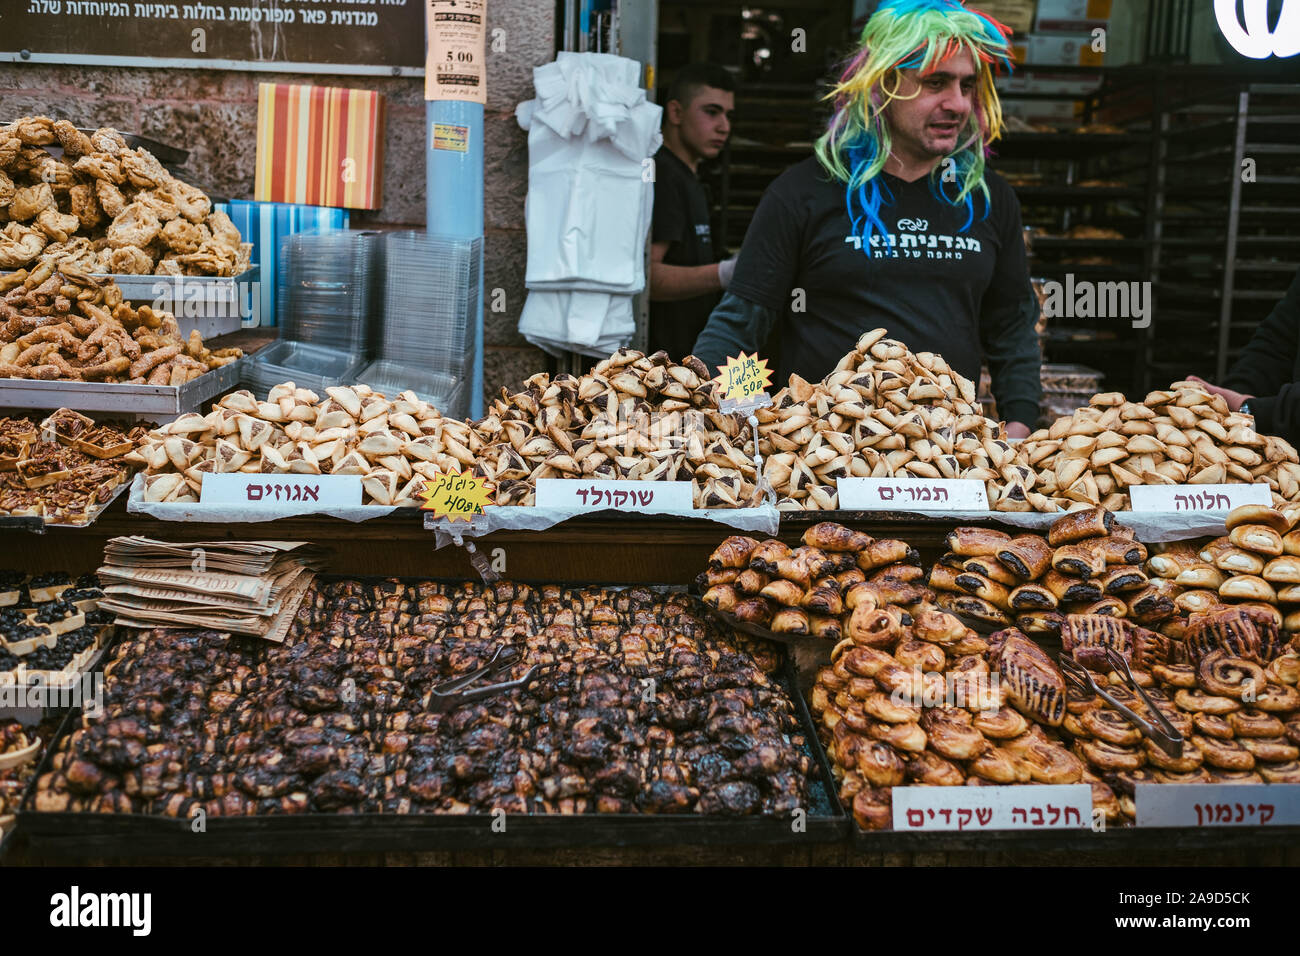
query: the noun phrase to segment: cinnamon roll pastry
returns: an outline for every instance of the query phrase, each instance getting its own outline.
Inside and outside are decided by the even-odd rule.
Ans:
[[[1195,713],[1192,718],[1194,732],[1210,737],[1221,739],[1234,739],[1235,731],[1225,716],[1206,713]]]
[[[860,702],[850,697],[847,692],[843,692],[835,698],[837,702],[842,699],[850,701],[847,705],[839,708],[842,716],[842,725],[845,726],[855,734],[863,735],[867,734],[871,722]]]
[[[1292,745],[1282,736],[1271,738],[1239,737],[1238,740],[1260,763],[1259,767],[1271,763],[1284,763],[1294,761],[1300,758],[1300,749]]]
[[[1087,543],[1063,545],[1055,549],[1052,559],[1052,568],[1063,575],[1078,577],[1086,580],[1102,574],[1106,568],[1106,562],[1101,552],[1089,547]]]
[[[856,567],[838,573],[833,576],[843,592],[855,585],[866,581],[865,573]]]
[[[867,788],[867,783],[855,769],[848,769],[839,780],[839,796],[844,803],[851,804],[856,794]],[[855,767],[855,762],[847,766]],[[833,769],[840,770],[840,766]]]
[[[1287,762],[1277,763],[1262,763],[1258,765],[1257,771],[1264,781],[1270,783],[1277,783],[1300,784],[1300,761],[1292,760]]]
[[[920,723],[926,733],[929,748],[940,756],[953,760],[963,761],[971,759],[986,742],[982,734],[972,726],[972,717],[970,713],[958,708],[930,707],[923,710]]]
[[[919,753],[925,750],[928,742],[927,734],[917,722],[891,723],[875,720],[869,720],[866,732],[871,738],[887,744],[906,754]]]
[[[1270,584],[1261,577],[1254,575],[1236,575],[1227,579],[1219,588],[1219,596],[1225,600],[1242,600],[1266,602],[1277,601],[1276,592]]]
[[[1231,771],[1247,771],[1255,769],[1255,757],[1238,741],[1197,735],[1193,735],[1190,742],[1203,753],[1205,763],[1214,768]]]
[[[1055,521],[1049,528],[1047,536],[1048,543],[1055,548],[1090,538],[1108,536],[1115,524],[1114,514],[1103,508],[1096,507],[1070,513],[1066,516]]]
[[[730,611],[738,620],[764,628],[768,627],[772,621],[774,611],[772,605],[761,596],[737,601]]]
[[[1155,770],[1144,767],[1106,772],[1103,774],[1105,780],[1119,796],[1126,796],[1132,798],[1135,794],[1137,785],[1156,783]]]
[[[1296,686],[1300,681],[1300,655],[1293,651],[1289,651],[1274,658],[1264,669],[1269,682],[1289,686]]]
[[[1197,666],[1198,686],[1208,694],[1242,700],[1243,692],[1257,692],[1265,687],[1266,683],[1263,667],[1248,658],[1231,656],[1221,650],[1215,650],[1200,660]]]
[[[735,580],[734,585],[737,592],[747,596],[759,595],[772,582],[767,574],[750,568],[739,573]],[[787,585],[799,592],[798,586],[789,582],[779,581],[783,586]]]
[[[1128,609],[1124,601],[1114,596],[1107,596],[1096,602],[1080,607],[1078,613],[1082,615],[1089,615],[1102,616],[1121,619],[1126,616]]]
[[[1103,771],[1133,771],[1145,765],[1146,759],[1145,752],[1134,747],[1117,745],[1106,741],[1080,739],[1075,742],[1074,749],[1077,756]]]
[[[1252,707],[1245,707],[1229,714],[1225,718],[1238,738],[1273,738],[1281,737],[1285,731],[1283,722],[1272,714]]]
[[[810,636],[831,641],[838,641],[841,637],[841,625],[839,617],[809,614],[809,632]]]
[[[1085,736],[1094,738],[1118,745],[1129,747],[1137,745],[1142,739],[1142,733],[1120,713],[1109,708],[1096,708],[1079,715],[1078,722],[1086,732]]]
[[[846,635],[858,645],[875,648],[892,648],[900,637],[901,629],[898,620],[887,611],[860,604],[849,615]]]
[[[956,616],[937,610],[924,610],[913,616],[912,634],[918,639],[942,646],[950,645],[962,639],[968,630]]]
[[[856,755],[857,764],[855,769],[874,787],[890,787],[900,785],[904,782],[905,765],[892,746],[878,741],[873,741],[858,749]]]
[[[1258,554],[1273,557],[1283,554],[1282,538],[1278,532],[1264,524],[1245,524],[1234,527],[1228,535],[1229,541],[1238,548]]]
[[[1300,745],[1300,717],[1292,717],[1285,723],[1285,736],[1293,743]]]
[[[809,693],[809,707],[814,716],[820,716],[826,709],[830,702],[830,695],[825,685],[820,680],[811,689]]]
[[[984,655],[988,649],[988,641],[973,630],[968,630],[962,639],[948,648],[948,652],[956,657],[960,657],[972,655]]]
[[[1231,532],[1242,526],[1262,525],[1280,535],[1284,534],[1291,528],[1291,521],[1281,512],[1276,509],[1262,505],[1242,505],[1230,511],[1225,521],[1226,529]]]
[[[1102,575],[1100,582],[1104,592],[1108,595],[1120,594],[1141,589],[1148,584],[1148,578],[1139,566],[1114,566]]]
[[[1044,586],[1061,602],[1093,603],[1104,597],[1099,583],[1068,577],[1053,569],[1044,575],[1040,583]]]
[[[738,535],[726,538],[711,555],[708,563],[710,568],[714,570],[720,570],[732,568],[743,569],[748,566],[749,557],[758,544],[753,538]]]
[[[1028,638],[1014,629],[1006,629],[991,636],[988,659],[991,668],[996,668],[1004,684],[1009,702],[1029,718],[1050,726],[1060,726],[1064,718],[1066,693],[1065,680],[1059,669],[1047,654]]]
[[[906,770],[907,779],[915,784],[930,786],[960,786],[965,784],[966,778],[957,765],[937,754],[927,750],[918,754],[911,755],[907,761]]]
[[[936,645],[918,639],[910,639],[901,641],[895,648],[893,652],[896,659],[905,666],[924,671],[943,672],[947,661],[944,651]]]
[[[964,557],[994,556],[1012,541],[1011,536],[1004,532],[992,529],[975,527],[956,527],[946,536],[946,543],[949,551]]]
[[[803,596],[801,606],[811,614],[839,617],[843,613],[844,607],[842,597],[838,588],[815,587]]]
[[[1156,680],[1163,684],[1179,688],[1196,688],[1196,670],[1191,664],[1155,664],[1152,668],[1152,673]]]
[[[1261,775],[1253,770],[1241,771],[1234,771],[1219,769],[1210,769],[1210,783],[1254,784],[1266,782]]]
[[[968,571],[964,571],[956,576],[956,584],[963,591],[988,602],[1004,611],[1010,609],[1009,598],[1009,592],[1006,587],[980,575]]]
[[[863,550],[875,540],[864,532],[852,530],[832,522],[822,522],[808,529],[801,538],[803,544],[828,552],[855,552]]]
[[[1148,554],[1146,546],[1134,539],[1114,534],[1102,538],[1088,539],[1088,545],[1101,553],[1107,565],[1138,565],[1147,560]]]
[[[1167,546],[1160,552],[1152,555],[1147,562],[1147,570],[1155,576],[1166,579],[1175,579],[1182,571],[1196,563],[1201,563],[1200,548],[1195,542],[1186,541]]]
[[[892,658],[890,662],[881,666],[873,677],[888,694],[900,696],[905,701],[918,704],[926,699],[926,685],[924,672],[905,667]]]
[[[1022,775],[1028,776],[1027,770],[1018,758],[1001,748],[985,741],[967,765],[967,769],[971,774],[994,783],[1007,785],[1019,783]]]
[[[1041,584],[1027,583],[1015,588],[1008,596],[1008,604],[1011,609],[1017,611],[1055,610],[1059,604],[1055,595]]]
[[[878,690],[865,698],[862,703],[862,711],[868,716],[887,723],[899,723],[918,722],[921,717],[921,707],[919,703],[911,704],[902,699]]]
[[[1211,564],[1202,562],[1185,569],[1174,579],[1174,583],[1183,588],[1212,590],[1216,592],[1227,579],[1227,575]]]
[[[1058,743],[1041,740],[1034,740],[1017,755],[1029,770],[1031,778],[1034,782],[1046,784],[1063,784],[1076,783],[1081,780],[1085,764],[1073,754]]]
[[[899,563],[904,564],[919,564],[919,553],[905,542],[894,539],[877,539],[857,554],[856,562],[860,569],[868,572],[889,564]]]
[[[1010,623],[1008,616],[1000,609],[986,600],[972,595],[943,593],[936,597],[936,603],[942,608],[985,625],[1004,627]]]
[[[1089,689],[1081,689],[1069,684],[1067,688],[1067,713],[1077,716],[1087,711],[1104,705],[1103,701]]]
[[[805,635],[810,633],[810,620],[807,613],[798,608],[783,607],[775,613],[772,619],[770,628],[774,633],[796,635]]]
[[[1257,691],[1253,703],[1257,709],[1273,713],[1287,714],[1293,711],[1300,710],[1300,691],[1293,687],[1269,683],[1265,683],[1262,689]]]
[[[946,676],[953,704],[975,714],[986,713],[994,713],[1006,705],[1006,693],[1000,682],[987,672],[969,670],[964,672],[949,671]]]
[[[1193,745],[1185,740],[1182,749],[1182,753],[1177,757],[1172,757],[1150,740],[1144,740],[1143,744],[1149,765],[1158,770],[1177,773],[1192,773],[1202,767],[1204,760],[1202,753]]]
[[[1089,782],[1092,792],[1092,803],[1094,810],[1101,810],[1107,824],[1116,822],[1121,819],[1122,815],[1118,797],[1109,785],[1099,779],[1094,779]]]
[[[857,791],[852,800],[852,814],[857,825],[864,830],[887,830],[892,828],[892,808],[890,790],[881,788],[867,787]]]
[[[861,605],[866,610],[872,610],[880,607],[882,603],[879,598],[879,591],[870,583],[864,581],[855,583],[849,586],[844,595],[844,607],[850,610],[857,610]]]
[[[1051,568],[1052,549],[1040,535],[1018,535],[998,549],[995,556],[1004,567],[1022,581],[1030,581],[1037,580]]]
[[[945,673],[954,675],[971,674],[990,674],[990,669],[986,660],[979,654],[973,654],[959,656],[952,659],[952,662]]]
[[[1207,693],[1199,689],[1193,690],[1179,689],[1175,695],[1175,703],[1180,709],[1192,713],[1203,713],[1222,716],[1240,709],[1242,705],[1240,701]]]
[[[1081,722],[1080,715],[1072,714],[1068,709],[1062,725],[1062,729],[1073,738],[1079,738],[1088,739],[1092,736]]]
[[[966,559],[963,565],[963,570],[986,578],[1006,588],[1013,588],[1021,583],[1017,577],[1009,571],[993,556],[985,556]]]
[[[1016,738],[1025,733],[1029,724],[1022,715],[1012,708],[1004,706],[995,711],[982,710],[974,715],[972,726],[987,738],[1000,741]]]
[[[719,585],[711,588],[702,595],[701,599],[705,604],[724,612],[733,612],[739,599],[734,588],[728,585]]]
[[[1213,782],[1212,774],[1204,767],[1202,761],[1202,765],[1189,772],[1180,773],[1162,769],[1155,772],[1154,776],[1155,782],[1165,784],[1186,784],[1209,783]]]
[[[1055,611],[1034,611],[1018,614],[1016,618],[1016,625],[1020,630],[1029,635],[1058,636],[1065,621],[1065,616]]]
[[[1134,682],[1144,688],[1154,687],[1155,681],[1150,672],[1135,667],[1132,671]],[[1112,688],[1126,686],[1126,678],[1117,672],[1111,671],[1104,675],[1106,683]]]
[[[793,550],[777,539],[766,539],[758,544],[749,555],[748,567],[753,570],[770,576],[777,574],[778,562],[783,559],[790,559]]]

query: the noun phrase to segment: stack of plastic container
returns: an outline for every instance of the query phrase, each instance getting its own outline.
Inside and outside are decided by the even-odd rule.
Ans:
[[[408,389],[435,405],[444,415],[461,419],[468,413],[473,351],[473,321],[477,313],[481,240],[448,238],[421,232],[398,232],[384,236],[384,278],[382,284],[382,322],[379,330],[376,360],[357,373],[354,380],[391,396]]]
[[[349,381],[374,355],[378,301],[376,275],[382,267],[382,236],[372,231],[340,231],[317,234],[295,234],[282,240],[277,308],[281,326],[281,340],[256,354],[244,381],[259,395],[281,382],[292,381],[298,386],[318,390]]]

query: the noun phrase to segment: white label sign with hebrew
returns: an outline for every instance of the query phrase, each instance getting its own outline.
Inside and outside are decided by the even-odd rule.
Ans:
[[[1066,785],[965,787],[893,787],[892,792],[893,827],[895,832],[918,831],[966,831],[1022,829],[1077,829],[1090,827],[1092,822],[1092,798],[1090,785]]]
[[[339,475],[222,473],[205,475],[200,498],[201,505],[246,507],[251,509],[300,510],[305,513],[336,507],[352,507],[362,505],[362,484],[360,475]]]
[[[1160,784],[1140,784],[1135,787],[1136,825],[1143,827],[1300,826],[1300,784],[1182,784],[1175,786]]]
[[[989,507],[984,482],[970,479],[882,478],[850,477],[837,479],[839,506],[841,510],[974,511],[987,511]]]
[[[1133,512],[1225,512],[1244,504],[1272,505],[1271,491],[1267,484],[1237,484],[1134,485],[1128,488]]]
[[[541,479],[537,481],[536,507],[546,507],[596,511],[611,509],[634,514],[675,514],[693,511],[693,490],[690,482],[568,479]]]

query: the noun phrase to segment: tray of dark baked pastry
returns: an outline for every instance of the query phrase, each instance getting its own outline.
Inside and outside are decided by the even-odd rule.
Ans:
[[[797,681],[793,662],[785,656],[773,676],[791,700],[809,769],[805,782],[808,806],[778,815],[645,812],[523,813],[435,813],[305,812],[236,816],[207,816],[202,832],[196,832],[191,819],[157,814],[35,810],[36,787],[29,789],[18,817],[20,825],[34,852],[64,858],[251,856],[312,853],[410,852],[439,850],[613,846],[806,845],[840,842],[849,831],[850,821],[839,804],[829,764]],[[45,775],[82,719],[79,708],[69,712],[43,759],[35,779]],[[681,591],[681,587],[627,588],[660,594]],[[565,589],[612,586],[565,583]],[[106,706],[111,697],[111,677],[105,688]],[[379,580],[349,577],[350,582]],[[716,627],[701,611],[700,619]]]

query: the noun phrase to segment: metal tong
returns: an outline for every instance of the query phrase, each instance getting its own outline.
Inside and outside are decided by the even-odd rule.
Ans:
[[[484,699],[525,687],[543,670],[548,669],[551,665],[536,664],[528,668],[518,679],[472,686],[483,679],[492,680],[508,673],[521,657],[519,648],[509,645],[502,645],[485,665],[472,672],[436,685],[429,691],[428,710],[435,713],[446,713],[465,703]]]
[[[1182,756],[1184,739],[1168,719],[1155,705],[1134,677],[1127,659],[1108,646],[1106,652],[1107,661],[1115,671],[1125,678],[1125,682],[1145,703],[1155,722],[1149,721],[1118,701],[1096,683],[1090,671],[1068,654],[1063,653],[1058,657],[1063,676],[1079,691],[1090,690],[1119,712],[1167,755],[1176,759]]]

